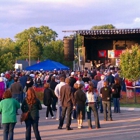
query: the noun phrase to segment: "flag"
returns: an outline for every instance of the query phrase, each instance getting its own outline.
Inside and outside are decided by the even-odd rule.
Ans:
[[[115,50],[114,52],[114,56],[117,57],[119,57],[122,52],[122,50]]]
[[[106,50],[99,50],[98,53],[98,57],[106,57]]]

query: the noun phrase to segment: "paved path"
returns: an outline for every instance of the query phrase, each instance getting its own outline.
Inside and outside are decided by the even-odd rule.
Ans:
[[[100,119],[101,129],[95,130],[96,129],[89,130],[87,125],[87,121],[85,119],[84,124],[84,128],[82,129],[78,129],[76,120],[72,120],[72,124],[71,127],[75,130],[67,131],[65,128],[65,124],[62,130],[59,130],[57,129],[58,125],[58,121],[54,119],[50,119],[46,120],[45,118],[45,114],[46,110],[45,108],[39,112],[41,117],[40,120],[39,128],[42,139],[43,140],[140,140],[140,111],[136,111],[122,110],[120,114],[114,114],[113,112],[113,120],[115,121],[109,122],[111,121],[104,122],[103,119],[103,114],[99,114]],[[19,122],[16,124],[15,131],[14,140],[25,140],[25,125],[23,122],[22,126]],[[1,128],[0,133],[0,140],[2,140],[2,135],[3,131]],[[34,134],[32,131],[32,140],[35,140]],[[20,115],[19,117],[18,115],[18,121],[19,119]],[[94,125],[94,120],[93,122],[93,127]]]

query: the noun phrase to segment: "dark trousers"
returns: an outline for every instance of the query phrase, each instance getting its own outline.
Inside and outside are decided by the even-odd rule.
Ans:
[[[111,101],[102,101],[103,105],[104,115],[104,120],[107,120],[107,117],[109,120],[112,119],[111,105]],[[108,117],[107,116],[108,113]]]
[[[95,123],[95,126],[96,128],[100,128],[99,118],[97,109],[97,105],[95,104],[90,104],[88,105],[89,107],[89,111],[87,113],[88,125],[91,129],[92,127],[92,122],[91,115],[91,111],[93,111]]]
[[[69,128],[71,124],[71,118],[72,110],[72,106],[68,106],[70,107],[62,107],[62,113],[60,119],[59,126],[62,127],[63,127],[63,125],[66,113],[67,111],[67,119],[66,124],[66,128]]]
[[[16,123],[4,123],[3,126],[3,140],[14,140],[13,135],[14,137],[14,128]]]
[[[119,100],[121,99],[117,98],[113,98],[114,109],[114,113],[120,113],[120,104]]]
[[[50,111],[51,116],[53,116],[52,108],[51,105],[48,105],[47,108],[46,113],[46,117],[48,117]]]
[[[41,140],[40,134],[38,129],[38,125],[39,119],[33,120],[34,119],[29,119],[25,121],[26,127],[26,140],[31,140],[31,126],[33,126],[34,133],[36,138],[36,140]]]
[[[76,109],[75,108],[72,112],[72,115],[73,119],[76,119],[76,115],[77,117],[76,113]]]
[[[100,113],[103,113],[103,109],[102,98],[100,98]]]
[[[54,98],[52,102],[52,109],[53,111],[58,110],[56,108],[56,104],[58,99],[56,98]]]

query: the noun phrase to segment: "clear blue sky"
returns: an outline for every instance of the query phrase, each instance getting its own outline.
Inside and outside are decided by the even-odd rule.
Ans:
[[[0,38],[10,38],[14,39],[14,37],[17,33],[21,32],[25,29],[32,27],[40,27],[41,25],[48,26],[53,30],[58,33],[58,39],[62,39],[68,33],[63,33],[62,30],[68,30],[87,29],[91,29],[92,26],[98,25],[109,24],[113,24],[117,28],[140,28],[140,0],[0,0]]]

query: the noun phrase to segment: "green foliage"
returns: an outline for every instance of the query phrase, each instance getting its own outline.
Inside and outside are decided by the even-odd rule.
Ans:
[[[43,60],[50,59],[64,64],[70,67],[72,67],[72,63],[70,62],[65,61],[64,58],[64,52],[63,41],[62,40],[58,40],[56,41],[52,41],[46,45],[43,49],[43,54],[41,58]]]
[[[36,60],[41,57],[43,53],[43,49],[46,45],[47,44],[56,39],[57,35],[57,33],[48,27],[46,26],[42,26],[38,28],[34,27],[32,27],[23,31],[23,32],[17,34],[15,37],[19,47],[20,47],[20,54],[18,58],[19,59],[24,59],[28,58],[29,50],[29,43],[28,39],[32,40],[31,41],[31,46],[30,44],[31,52],[31,59],[35,59]]]
[[[92,30],[99,29],[116,29],[114,28],[116,27],[111,24],[104,24],[106,25],[94,26],[90,29]]]
[[[131,49],[132,50],[128,49],[123,53],[120,56],[120,67],[121,71],[120,72],[121,76],[127,79],[132,81],[136,81],[136,80],[140,79],[140,52],[139,47],[138,45],[134,45],[134,47],[133,45]]]
[[[7,70],[14,70],[14,63],[15,63],[13,55],[11,52],[7,52],[9,53],[6,53],[0,56],[0,72],[5,72]]]

